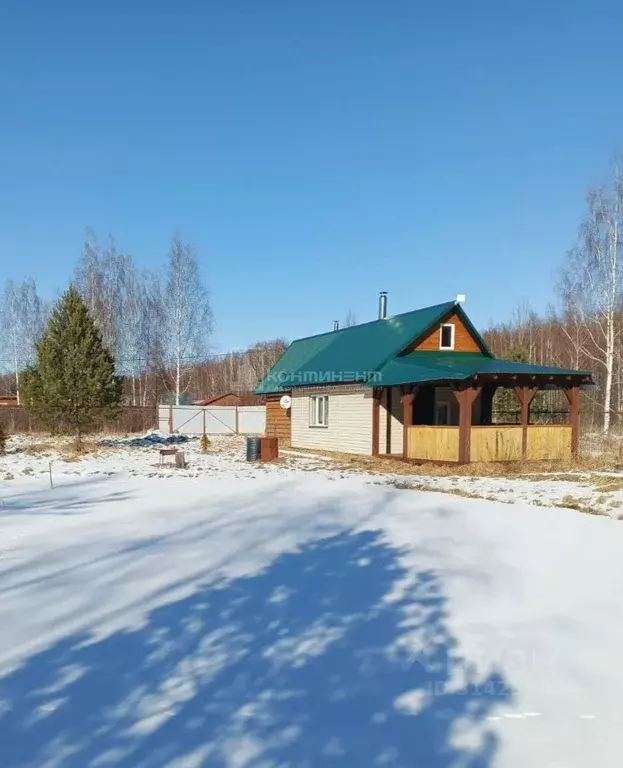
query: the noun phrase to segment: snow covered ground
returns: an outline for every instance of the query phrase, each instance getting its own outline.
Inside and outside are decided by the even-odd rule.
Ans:
[[[285,474],[292,462],[299,466],[315,466],[319,461],[300,457],[278,464],[250,466],[245,459],[244,438],[213,436],[211,449],[206,453],[201,453],[198,438],[188,439],[184,436],[165,437],[155,432],[143,437],[104,437],[99,442],[99,450],[87,453],[79,457],[74,456],[72,440],[21,436],[12,438],[9,443],[7,455],[0,458],[0,481],[10,482],[21,477],[49,478],[49,465],[52,464],[53,477],[81,477],[106,476],[121,473],[139,477],[171,477],[180,475],[170,456],[164,458],[164,464],[159,466],[159,448],[175,447],[184,451],[189,467],[181,473],[185,477],[210,476],[227,474],[237,478],[266,473]]]
[[[527,478],[517,477],[428,476],[390,477],[380,481],[408,486],[416,490],[431,490],[499,501],[511,504],[522,503],[540,506],[559,506],[580,510],[586,514],[606,515],[618,520],[623,514],[623,474],[619,472],[576,472],[558,476],[539,475]]]
[[[62,451],[26,453],[23,439],[0,463],[0,760],[1,768],[196,767],[258,768],[334,766],[564,768],[622,765],[621,692],[623,688],[623,525],[614,518],[525,503],[583,492],[591,483],[549,480],[530,497],[531,481],[482,478],[400,478],[400,483],[447,483],[481,495],[507,494],[512,504],[395,487],[393,477],[333,471],[329,462],[296,456],[279,465],[248,465],[240,441],[221,442],[205,457],[188,443],[189,470],[159,469],[154,445],[114,445],[81,461],[64,461]],[[49,488],[48,463],[52,460],[55,488]]]
[[[184,451],[189,465],[181,474],[185,477],[228,476],[238,478],[274,475],[288,476],[293,469],[324,473],[331,478],[362,474],[362,468],[336,469],[335,462],[326,456],[286,450],[278,464],[250,465],[245,460],[245,438],[234,436],[213,436],[211,450],[207,453],[201,453],[198,439],[181,436],[166,437],[155,432],[141,437],[107,437],[98,441],[99,450],[85,454],[78,459],[73,453],[71,440],[22,436],[11,438],[8,455],[0,458],[0,482],[10,483],[26,476],[49,480],[51,463],[52,478],[107,476],[121,473],[137,477],[179,477],[180,473],[169,456],[160,467],[158,449],[172,445]],[[541,506],[567,506],[579,508],[588,513],[608,515],[616,519],[623,515],[623,472],[583,472],[568,473],[563,476],[509,477],[440,476],[418,475],[414,466],[414,474],[406,476],[388,473],[369,475],[371,482],[461,494],[512,503],[519,502]]]

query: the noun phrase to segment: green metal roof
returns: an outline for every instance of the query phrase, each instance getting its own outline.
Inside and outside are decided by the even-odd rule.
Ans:
[[[540,366],[486,357],[477,353],[445,352],[423,352],[419,351],[403,356],[395,357],[382,366],[372,379],[365,383],[369,386],[390,386],[415,382],[425,382],[468,379],[475,375],[513,374],[518,375],[559,375],[590,376],[590,372],[546,366]]]
[[[289,391],[292,387],[292,380],[298,370],[312,357],[316,355],[333,341],[332,337],[337,332],[332,332],[297,340],[291,343],[281,357],[254,391],[255,394],[269,394]]]
[[[400,352],[412,341],[453,311],[459,312],[486,351],[486,346],[456,302],[447,302],[441,304],[315,336],[305,338],[294,341],[256,389],[255,394],[267,394],[289,390],[293,387],[321,383],[333,383],[347,381],[365,381],[389,359]]]
[[[494,359],[480,336],[459,304],[453,301],[315,336],[300,339],[293,342],[255,390],[255,394],[270,394],[288,391],[295,387],[310,385],[349,382],[361,382],[373,386],[385,386],[422,381],[457,380],[484,373],[562,374],[591,375],[587,372],[529,365]],[[452,312],[456,312],[481,347],[482,353],[438,352],[415,352],[402,356],[398,356],[410,345]]]

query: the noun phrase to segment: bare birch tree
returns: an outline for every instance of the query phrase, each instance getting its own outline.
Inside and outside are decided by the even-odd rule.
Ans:
[[[173,238],[169,252],[166,279],[163,295],[164,339],[164,351],[169,363],[173,368],[175,400],[179,405],[181,395],[189,390],[193,372],[193,363],[197,363],[199,357],[207,354],[212,327],[212,313],[208,292],[201,279],[196,253],[193,247],[183,242],[181,236],[177,234]]]
[[[130,401],[133,406],[138,405],[141,399],[141,386],[142,372],[149,364],[149,348],[146,340],[147,328],[149,322],[150,302],[146,290],[147,280],[136,268],[129,259],[122,276],[123,283],[121,293],[121,315],[118,323],[119,331],[119,339],[117,345],[119,357],[118,362],[118,371],[125,377],[129,377],[131,386]]]
[[[93,230],[87,230],[83,251],[74,273],[74,282],[87,306],[90,314],[102,334],[103,341],[115,358],[121,359],[122,349],[123,294],[126,283],[126,274],[131,268],[131,257],[118,251],[114,239],[110,235],[106,247],[102,249],[99,245]]]
[[[20,284],[13,281],[6,281],[0,311],[2,318],[4,347],[3,354],[10,363],[18,405],[21,403],[20,392],[20,372],[33,362],[35,353],[35,345],[44,331],[46,316],[46,309],[37,292],[35,281],[31,279],[27,279]]]
[[[620,340],[622,328],[617,319],[622,307],[623,231],[623,181],[621,177],[618,162],[614,162],[610,184],[589,191],[587,199],[588,213],[580,229],[578,245],[568,254],[567,261],[562,270],[559,289],[566,314],[575,318],[580,329],[573,329],[569,340],[575,345],[582,339],[582,354],[603,370],[603,386],[601,402],[603,431],[606,435],[610,428],[615,355]],[[569,335],[565,324],[562,329]]]
[[[355,313],[349,309],[346,315],[345,319],[343,323],[343,327],[346,328],[354,326],[357,324],[357,321]]]

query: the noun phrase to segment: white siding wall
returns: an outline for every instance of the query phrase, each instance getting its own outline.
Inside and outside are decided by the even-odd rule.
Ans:
[[[292,392],[291,423],[291,447],[315,448],[354,453],[371,454],[372,446],[372,388],[353,388],[344,384],[344,388],[336,387],[315,388],[298,393],[295,387]],[[329,427],[309,427],[309,400],[311,395],[324,394],[329,395]]]

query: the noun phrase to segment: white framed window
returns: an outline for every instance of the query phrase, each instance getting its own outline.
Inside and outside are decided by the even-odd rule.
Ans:
[[[310,403],[309,426],[312,427],[328,427],[329,423],[329,396],[310,396]]]
[[[440,330],[440,350],[454,350],[455,336],[455,325],[451,323],[446,324],[442,324]]]

